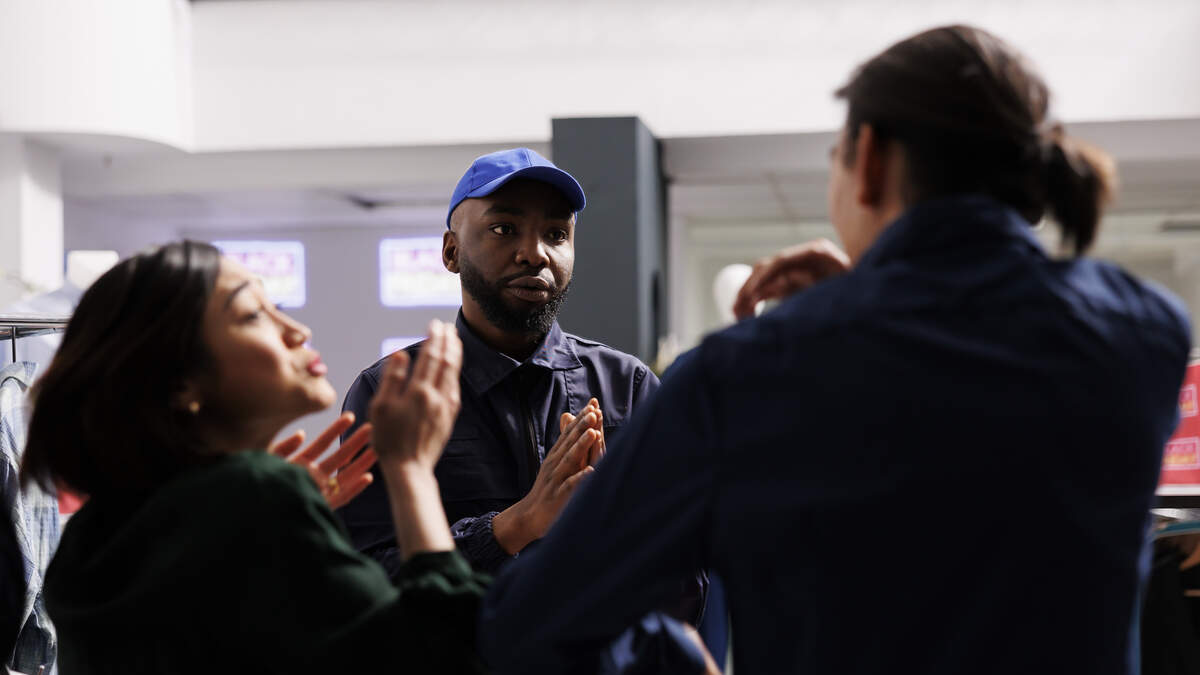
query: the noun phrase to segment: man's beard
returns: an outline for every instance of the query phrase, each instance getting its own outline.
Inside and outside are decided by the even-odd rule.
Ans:
[[[459,271],[462,288],[478,303],[487,321],[505,332],[540,337],[546,335],[550,330],[556,318],[557,313],[565,300],[570,287],[570,281],[562,289],[550,288],[550,299],[544,304],[527,309],[515,308],[506,303],[503,297],[503,289],[512,278],[503,279],[495,283],[488,282],[479,270],[460,252],[459,261]]]

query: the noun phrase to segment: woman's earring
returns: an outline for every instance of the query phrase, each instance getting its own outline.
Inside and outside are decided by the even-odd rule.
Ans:
[[[193,415],[198,415],[201,409],[201,405],[199,401],[192,401],[188,403],[187,410]]]

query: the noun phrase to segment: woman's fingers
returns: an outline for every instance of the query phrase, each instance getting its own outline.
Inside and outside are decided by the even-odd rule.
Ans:
[[[435,385],[440,391],[449,392],[457,385],[462,363],[462,344],[454,327],[448,324],[443,324],[444,336],[444,349]]]
[[[347,504],[360,494],[373,482],[373,478],[371,474],[363,474],[356,479],[352,480],[347,483],[339,483],[339,488],[338,492],[327,499],[332,509],[338,509]]]
[[[301,428],[283,440],[271,445],[268,449],[269,454],[275,455],[286,459],[300,448],[305,437],[305,432]]]
[[[390,396],[399,394],[403,389],[408,377],[411,358],[405,350],[398,350],[389,357],[379,388],[376,392],[376,397],[384,399]]]
[[[433,382],[436,375],[436,370],[438,363],[444,357],[445,343],[445,333],[442,322],[435,319],[430,322],[428,329],[429,337],[421,348],[412,375],[413,382]]]
[[[359,428],[333,453],[317,464],[319,470],[327,474],[331,474],[349,461],[369,442],[372,427],[369,423],[365,423]]]
[[[369,449],[363,453],[350,464],[338,472],[338,476],[339,480],[344,479],[350,481],[356,480],[358,476],[368,472],[373,465],[377,462],[378,458],[373,450]]]
[[[312,462],[325,452],[339,436],[353,425],[355,417],[353,412],[344,412],[295,458],[295,461]]]

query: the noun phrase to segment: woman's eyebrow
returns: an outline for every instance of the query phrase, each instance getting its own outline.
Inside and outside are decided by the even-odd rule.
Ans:
[[[236,296],[240,292],[251,284],[253,280],[246,280],[237,286],[228,296],[224,304],[224,309],[228,309]]]

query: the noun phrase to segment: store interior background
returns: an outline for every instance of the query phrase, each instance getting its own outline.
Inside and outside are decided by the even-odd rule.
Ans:
[[[718,270],[815,237],[835,237],[824,213],[828,155],[844,110],[831,94],[860,61],[917,30],[954,21],[978,24],[1012,41],[1038,65],[1056,94],[1055,112],[1071,132],[1105,147],[1118,158],[1121,176],[1119,199],[1105,220],[1096,253],[1171,288],[1200,317],[1200,9],[1196,0],[1113,2],[1090,0],[871,1],[859,0],[488,2],[474,0],[445,3],[388,0],[0,0],[0,189],[0,308],[62,285],[69,251],[112,250],[123,256],[172,239],[293,241],[305,247],[305,304],[288,311],[311,327],[340,397],[358,371],[381,356],[385,340],[418,336],[431,316],[453,320],[455,307],[385,308],[380,299],[380,242],[385,239],[441,236],[450,189],[473,158],[496,149],[524,145],[552,155],[552,120],[636,116],[657,137],[666,193],[657,335],[687,349],[722,322],[711,291]],[[587,310],[619,318],[631,310],[619,299]],[[332,410],[297,423],[313,432],[333,419]],[[590,255],[581,233],[577,258]]]

